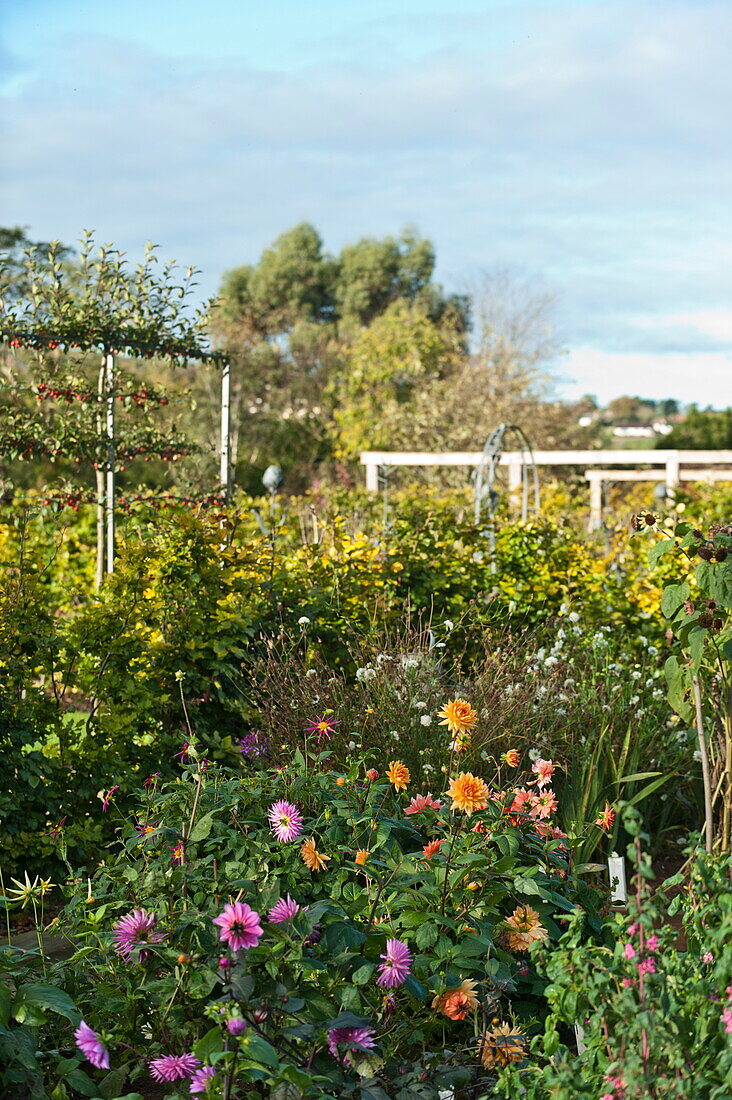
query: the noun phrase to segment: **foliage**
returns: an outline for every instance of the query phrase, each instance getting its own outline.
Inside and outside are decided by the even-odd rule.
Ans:
[[[701,410],[694,404],[688,410],[681,423],[674,425],[673,430],[656,445],[663,448],[675,448],[685,450],[723,450],[732,448],[732,407],[722,410],[705,409]]]
[[[151,1057],[188,1050],[216,1067],[220,1080],[238,1080],[258,1096],[290,1081],[303,1097],[437,1097],[439,1088],[494,1076],[480,1069],[481,1034],[498,1014],[522,1032],[541,1011],[541,987],[508,918],[519,906],[531,906],[536,936],[559,937],[561,919],[579,903],[596,929],[599,896],[570,871],[563,841],[552,839],[552,819],[524,811],[506,814],[514,793],[498,793],[473,815],[434,806],[405,815],[413,788],[397,794],[384,776],[368,778],[363,761],[355,759],[344,775],[324,770],[324,745],[313,732],[288,767],[240,777],[195,758],[172,784],[151,780],[118,842],[85,891],[74,891],[60,926],[78,944],[64,980],[89,1025],[104,1036],[121,1089],[134,1085]],[[229,951],[210,919],[235,899],[247,903],[261,916],[264,932],[247,950]],[[152,937],[126,961],[116,952],[112,932],[122,916],[132,908],[155,914],[159,943]],[[338,1060],[326,1050],[329,1029],[367,1026],[378,1044],[375,1053],[356,1045]],[[412,960],[393,988],[378,984],[387,939],[405,943]],[[475,983],[475,1004],[454,1020],[434,1007],[433,999],[468,979]],[[301,829],[290,842],[277,840],[267,809],[283,800],[302,815]],[[300,910],[282,923],[267,921],[266,912],[289,895]],[[311,837],[323,860],[318,871],[306,867],[303,841]],[[515,779],[514,768],[499,764],[491,786],[502,791]],[[234,1017],[247,1024],[241,1039],[233,1039],[225,1026]],[[429,856],[422,851],[429,841],[443,841]]]
[[[689,886],[671,901],[651,892],[652,870],[648,859],[633,842],[628,850],[636,865],[636,892],[628,914],[609,917],[602,942],[588,942],[581,914],[575,914],[557,947],[533,955],[539,971],[550,980],[545,992],[550,1010],[543,1033],[533,1040],[529,1066],[507,1069],[501,1076],[499,1095],[537,1100],[621,1100],[693,1096],[702,1100],[723,1100],[732,1090],[732,898],[729,891],[730,859],[695,856]],[[566,1028],[580,1024],[586,1049],[576,1054],[566,1043]],[[680,949],[677,930],[667,918],[680,909],[687,940]],[[639,824],[631,818],[625,823],[628,830],[637,832]],[[666,884],[668,888],[680,886],[681,874]]]

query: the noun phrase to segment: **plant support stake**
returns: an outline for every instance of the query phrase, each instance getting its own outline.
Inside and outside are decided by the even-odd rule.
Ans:
[[[230,467],[230,365],[229,360],[224,360],[222,370],[221,393],[221,429],[220,452],[220,482],[223,492],[225,501],[229,503]]]
[[[114,571],[115,543],[115,396],[114,355],[106,352],[105,356],[106,374],[106,426],[107,448],[106,475],[106,537],[107,573],[111,575]]]
[[[696,722],[701,758],[705,805],[705,849],[707,854],[711,854],[713,847],[713,810],[712,791],[707,747],[703,723],[702,700],[699,678],[695,673],[692,679],[695,706]]]

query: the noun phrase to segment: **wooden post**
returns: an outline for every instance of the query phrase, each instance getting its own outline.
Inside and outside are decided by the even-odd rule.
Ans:
[[[589,530],[590,532],[598,530],[602,527],[603,484],[602,476],[597,476],[596,471],[588,471],[586,475],[590,483],[590,505]]]
[[[116,460],[115,433],[115,393],[114,354],[105,352],[106,415],[107,458],[106,465],[106,568],[107,574],[112,574],[114,570],[115,548],[115,464]]]
[[[679,455],[678,451],[670,451],[666,453],[666,487],[667,495],[673,499],[679,484]]]
[[[378,492],[379,483],[379,479],[378,475],[379,467],[377,463],[368,463],[366,466],[366,489],[370,492]]]
[[[221,427],[220,450],[220,467],[219,476],[220,484],[223,490],[225,502],[229,503],[230,495],[230,398],[231,386],[230,363],[228,359],[223,362],[221,389]]]
[[[95,587],[97,591],[102,587],[105,571],[105,463],[101,463],[101,454],[98,450],[95,473],[96,485],[96,564]],[[106,377],[106,360],[103,356],[101,361],[98,376],[97,399],[96,415],[95,419],[97,435],[100,446],[105,430],[104,424],[103,405],[105,399]]]

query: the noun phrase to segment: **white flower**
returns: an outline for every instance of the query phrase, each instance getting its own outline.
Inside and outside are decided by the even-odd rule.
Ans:
[[[482,563],[484,559],[484,552],[476,551],[471,555],[471,560],[475,563]]]
[[[578,623],[580,620],[580,615],[575,611],[571,611],[568,616],[569,621],[574,624]]]
[[[426,727],[431,725],[432,721],[431,716],[427,714],[423,714],[420,718],[421,725]]]
[[[419,665],[419,661],[416,657],[407,656],[401,658],[401,664],[403,669],[408,671],[417,668]]]
[[[657,655],[659,651],[657,647],[651,645],[647,647],[647,651],[649,655],[653,656]]]
[[[317,676],[317,670],[312,668],[307,670],[306,669],[305,675],[307,678],[311,678]]]
[[[379,666],[391,659],[390,656],[384,653],[377,654],[376,661]]]
[[[393,730],[390,733],[390,735],[394,741],[399,741],[399,734],[397,731]]]
[[[426,702],[422,701],[414,701],[413,705],[415,709],[426,709],[427,705]]]
[[[454,629],[454,624],[450,619],[444,620],[443,625],[444,629],[449,632]]]
[[[551,656],[546,657],[544,661],[544,667],[552,667],[558,664],[558,657],[549,655]]]
[[[529,759],[534,762],[541,758],[541,751],[536,748],[531,748],[528,753]]]
[[[298,625],[304,626],[310,624],[311,620],[306,616],[302,615],[298,620]]]
[[[694,751],[693,757],[695,761],[701,761],[702,756],[701,754],[701,750],[698,749]]]
[[[365,683],[372,679],[376,676],[376,672],[370,665],[362,668],[358,668],[355,673],[356,679],[363,683]]]
[[[351,740],[348,744],[348,749],[351,751],[355,750],[357,746],[355,741]]]
[[[434,771],[434,766],[433,766],[429,764],[424,764],[422,769],[425,773]]]
[[[514,600],[510,600],[508,606],[508,613],[512,614],[517,610],[517,605]]]
[[[641,679],[641,672],[637,670],[632,670],[631,675],[632,679],[637,680]]]

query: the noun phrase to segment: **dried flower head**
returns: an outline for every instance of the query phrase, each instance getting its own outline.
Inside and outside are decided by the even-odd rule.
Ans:
[[[303,861],[308,868],[312,871],[319,871],[325,869],[327,862],[333,857],[318,852],[314,838],[308,838],[302,845],[300,850]]]
[[[506,920],[508,945],[511,950],[526,952],[532,943],[545,940],[548,935],[548,931],[542,924],[538,913],[529,906],[525,905],[516,908],[511,917]]]
[[[526,1045],[521,1032],[511,1028],[505,1023],[485,1032],[483,1036],[480,1051],[480,1056],[483,1066],[488,1069],[507,1066],[511,1063],[523,1060],[526,1050]]]

